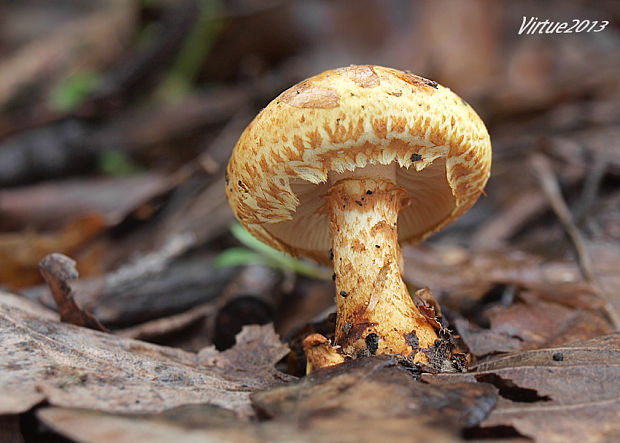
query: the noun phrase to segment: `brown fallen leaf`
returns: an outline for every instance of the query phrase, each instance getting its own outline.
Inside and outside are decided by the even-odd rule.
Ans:
[[[304,379],[252,395],[252,403],[262,416],[277,419],[295,417],[310,426],[317,419],[324,417],[352,418],[366,420],[372,426],[386,419],[420,416],[426,424],[441,420],[444,428],[454,431],[466,426],[472,426],[485,418],[497,402],[492,386],[467,382],[440,388],[417,381],[417,376],[398,364],[391,357],[368,357],[347,362],[315,371]]]
[[[121,222],[127,215],[136,210],[155,196],[164,192],[171,187],[171,178],[159,173],[150,172],[126,177],[105,177],[73,179],[52,181],[26,186],[0,189],[0,210],[3,214],[3,218],[0,222],[0,228],[4,231],[14,231],[26,226],[38,230],[58,229],[80,216],[91,213],[101,214],[107,226],[113,226]]]
[[[491,307],[483,313],[490,323],[490,329],[478,328],[464,319],[456,319],[455,324],[456,328],[472,354],[478,357],[497,352],[508,352],[538,348],[546,346],[560,345],[581,339],[588,339],[612,332],[613,328],[599,313],[577,309],[572,309],[561,305],[540,300],[533,292],[520,292],[519,301],[509,306],[497,305]]]
[[[470,323],[467,319],[459,318],[453,322],[456,330],[468,348],[469,352],[476,357],[481,357],[489,354],[507,352],[512,352],[522,350],[522,345],[520,340],[516,337],[491,329],[485,329]]]
[[[558,347],[534,350],[497,357],[477,364],[473,373],[465,374],[422,374],[423,380],[440,385],[474,380],[495,385],[501,398],[496,407],[479,425],[469,431],[472,436],[498,436],[509,427],[522,436],[532,438],[538,441],[617,441],[620,433],[620,333],[609,335]]]
[[[275,369],[274,365],[288,354],[290,348],[281,342],[271,324],[261,326],[257,325],[245,326],[237,336],[235,346],[223,352],[217,351],[213,345],[198,352],[197,358],[199,365],[209,368],[228,380],[240,382],[244,388],[253,390],[260,389],[265,389],[272,386],[279,381],[290,381],[296,379]]]
[[[258,331],[242,332],[238,341],[239,349],[233,348],[225,355],[210,351],[211,359],[198,358],[196,354],[116,336],[59,322],[54,313],[15,295],[0,292],[0,415],[23,413],[44,400],[54,406],[86,408],[119,413],[156,412],[186,404],[207,403],[228,409],[240,416],[254,416],[249,396],[256,386],[269,386],[279,383],[283,377],[267,366],[281,357],[285,349],[268,325]],[[256,354],[265,355],[262,360],[252,358],[246,362],[240,356]],[[248,383],[240,383],[238,374],[243,372],[248,375]],[[266,336],[259,339],[261,333]]]
[[[93,315],[79,307],[74,299],[72,290],[69,281],[78,278],[78,272],[75,266],[77,262],[66,256],[58,253],[54,253],[45,257],[39,264],[40,271],[42,275],[49,287],[56,304],[57,309],[60,314],[61,321],[79,326],[82,326],[101,331],[108,331]]]
[[[537,292],[546,299],[569,306],[591,309],[600,308],[600,302],[591,286],[584,281],[577,264],[569,261],[549,261],[543,257],[517,250],[479,250],[471,251],[455,246],[440,246],[420,245],[415,247],[409,246],[402,248],[405,259],[405,275],[408,281],[419,287],[428,286],[434,294],[446,294],[438,301],[445,307],[447,302],[453,308],[460,308],[480,299],[494,286],[499,284],[512,285]],[[598,261],[600,266],[617,266],[617,260],[605,257]]]
[[[157,414],[141,415],[115,415],[93,411],[58,408],[45,408],[37,411],[37,417],[57,432],[72,439],[95,442],[107,442],[112,434],[118,443],[141,441],[166,442],[171,441],[294,442],[360,442],[410,440],[445,442],[461,441],[460,434],[462,428],[480,422],[494,406],[497,398],[493,387],[483,383],[468,382],[438,387],[416,381],[408,371],[388,358],[374,357],[352,361],[324,370],[320,370],[301,380],[253,395],[253,402],[264,421],[241,421],[227,410],[210,405],[188,405]]]
[[[42,257],[54,252],[59,252],[70,255],[79,248],[102,232],[105,228],[106,224],[104,217],[97,213],[89,213],[79,217],[59,231],[51,233],[41,233],[31,231],[0,233],[0,282],[15,288],[41,283],[41,278],[38,268],[38,264]]]
[[[54,407],[37,410],[37,417],[45,424],[58,433],[75,441],[108,442],[112,439],[118,443],[146,442],[163,443],[178,441],[193,443],[215,441],[240,442],[259,442],[258,436],[252,437],[252,425],[246,422],[235,422],[227,410],[208,405],[193,405],[181,407],[155,415],[117,415],[95,411]]]
[[[37,417],[48,426],[60,434],[73,440],[108,443],[112,435],[116,443],[133,443],[137,441],[164,443],[179,441],[194,443],[221,441],[239,443],[274,442],[286,443],[293,442],[307,443],[320,442],[357,443],[361,442],[411,440],[414,435],[427,441],[446,443],[462,441],[441,427],[424,424],[422,420],[414,416],[403,418],[391,418],[378,421],[370,426],[368,422],[360,419],[354,420],[325,417],[317,418],[310,427],[292,417],[287,421],[249,422],[229,419],[223,411],[210,405],[189,405],[155,415],[116,415],[94,411],[53,407],[37,410]]]

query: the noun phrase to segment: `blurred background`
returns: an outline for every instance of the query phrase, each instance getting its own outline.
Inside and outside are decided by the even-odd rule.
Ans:
[[[195,350],[214,342],[221,350],[231,345],[241,324],[275,322],[278,333],[293,342],[303,329],[329,333],[333,299],[332,271],[287,258],[262,247],[235,225],[224,194],[223,172],[235,141],[257,112],[284,89],[320,71],[352,64],[378,64],[411,71],[450,87],[474,107],[488,126],[494,149],[492,177],[481,200],[458,222],[421,245],[405,248],[405,277],[412,288],[429,286],[462,336],[482,331],[502,334],[500,347],[511,350],[554,341],[549,323],[595,334],[610,330],[609,311],[620,300],[620,187],[620,3],[616,1],[441,1],[369,0],[347,1],[307,0],[5,0],[0,3],[0,285],[49,306],[54,306],[37,268],[41,258],[54,251],[74,257],[81,277],[73,283],[76,300],[107,326],[123,334]],[[524,17],[564,21],[610,21],[602,32],[517,35]],[[525,314],[545,316],[517,340],[519,326],[510,321]],[[504,331],[492,330],[501,316]]]

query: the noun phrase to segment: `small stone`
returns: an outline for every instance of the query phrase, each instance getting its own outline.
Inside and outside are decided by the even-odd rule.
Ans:
[[[370,353],[370,354],[375,355],[378,348],[379,340],[379,336],[375,333],[371,333],[366,336],[365,340],[367,349]]]
[[[351,322],[344,323],[346,324],[342,326],[342,332],[346,335],[348,335],[352,328],[352,324]]]

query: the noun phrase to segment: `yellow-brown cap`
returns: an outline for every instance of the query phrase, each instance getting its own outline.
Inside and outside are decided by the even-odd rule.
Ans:
[[[380,164],[390,169],[396,183],[409,191],[411,204],[401,210],[398,223],[400,242],[417,242],[451,223],[475,203],[490,174],[491,154],[490,137],[483,122],[471,107],[457,95],[433,81],[394,69],[369,65],[362,65],[326,71],[287,89],[261,111],[244,131],[235,147],[227,169],[226,193],[238,220],[255,236],[267,244],[295,256],[302,255],[323,263],[327,263],[330,240],[327,214],[320,211],[330,183],[341,174],[367,167],[371,176]]]

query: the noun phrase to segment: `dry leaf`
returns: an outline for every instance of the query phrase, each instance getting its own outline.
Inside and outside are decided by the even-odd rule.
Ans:
[[[361,419],[344,421],[339,418],[323,417],[313,421],[311,428],[292,417],[287,421],[248,422],[229,419],[221,412],[227,412],[209,405],[192,405],[154,415],[137,416],[133,415],[115,415],[92,411],[58,408],[45,408],[37,411],[37,417],[51,428],[62,435],[77,441],[82,441],[108,443],[112,436],[116,443],[132,443],[145,441],[157,443],[167,443],[173,441],[192,442],[220,442],[253,443],[257,442],[306,443],[323,442],[354,443],[378,441],[393,441],[400,440],[409,441],[413,438],[423,437],[427,441],[446,443],[461,441],[441,426],[424,424],[422,420],[414,416],[403,418],[386,418],[371,424]]]
[[[173,441],[290,442],[347,442],[412,440],[444,442],[460,441],[461,428],[480,422],[494,406],[496,398],[493,387],[483,383],[469,382],[439,387],[419,382],[404,368],[397,365],[389,358],[374,357],[351,361],[339,366],[317,371],[308,378],[253,395],[254,406],[266,420],[259,422],[241,421],[231,413],[211,405],[193,405],[181,407],[154,415],[114,415],[74,409],[46,408],[38,411],[38,418],[63,435],[76,440],[96,442],[108,442],[111,434],[118,443],[141,441],[165,442]]]
[[[105,219],[106,226],[113,226],[122,221],[127,215],[136,210],[155,196],[170,188],[170,178],[162,174],[151,172],[127,177],[101,177],[85,179],[84,178],[52,181],[26,186],[0,189],[0,210],[3,214],[3,218],[0,222],[0,227],[3,231],[18,230],[25,225],[38,230],[58,229],[85,214],[92,213],[101,214]]]
[[[249,390],[263,389],[271,386],[280,381],[289,381],[296,378],[285,374],[275,369],[274,365],[288,354],[289,350],[288,346],[281,343],[271,324],[259,326],[259,325],[244,326],[241,332],[237,334],[235,346],[223,352],[218,352],[214,346],[204,349],[198,353],[197,359],[200,365],[209,368],[228,380],[232,380],[241,383],[243,387]]]
[[[424,374],[422,379],[440,385],[474,380],[495,385],[501,398],[496,407],[488,417],[472,430],[473,435],[500,436],[508,428],[512,428],[517,434],[543,442],[554,441],[617,441],[620,434],[620,334],[609,335],[560,347],[534,350],[498,357],[475,366],[476,372],[468,374],[442,374],[436,375]]]
[[[226,441],[231,442],[256,442],[261,440],[251,436],[252,428],[247,422],[235,422],[227,410],[208,405],[192,405],[181,407],[155,415],[116,415],[94,411],[53,407],[37,410],[37,417],[44,423],[57,432],[75,441],[83,441],[109,443],[112,439],[117,443],[133,443],[137,442],[166,443],[175,441],[189,443]]]
[[[11,294],[0,293],[0,359],[2,366],[0,373],[0,415],[22,413],[44,400],[55,406],[88,408],[113,412],[157,412],[185,404],[208,403],[229,409],[242,416],[254,415],[248,398],[255,386],[271,385],[279,381],[278,373],[268,369],[268,362],[281,357],[285,347],[280,343],[272,344],[278,337],[266,327],[259,330],[267,336],[259,341],[255,333],[245,332],[250,341],[241,340],[237,356],[233,347],[228,355],[220,355],[210,350],[211,361],[201,358],[201,364],[196,354],[116,336],[59,322],[49,311]],[[234,380],[239,377],[234,373],[230,374],[231,360],[240,365],[236,370],[246,372],[251,382],[247,384]],[[245,366],[239,354],[255,352],[265,353],[266,357],[261,361],[252,358]],[[261,351],[253,350],[252,343],[259,347]]]
[[[469,251],[460,247],[419,245],[414,247],[409,246],[403,248],[405,259],[405,274],[408,281],[420,287],[428,286],[434,294],[446,294],[448,302],[462,304],[480,299],[489,289],[498,284],[512,285],[537,292],[550,300],[570,306],[596,309],[599,302],[592,287],[584,281],[576,262],[550,261],[539,256],[516,250],[485,250]],[[608,261],[609,265],[618,261]],[[438,301],[443,305],[444,299]]]
[[[483,329],[476,327],[463,319],[456,319],[455,324],[456,328],[472,354],[478,357],[497,352],[509,352],[563,344],[582,339],[587,339],[610,333],[612,328],[601,315],[595,312],[573,309],[554,303],[539,300],[535,294],[522,292],[519,297],[521,301],[508,306],[494,305],[483,313],[490,323],[490,329]]]
[[[106,226],[104,217],[96,212],[80,216],[61,230],[53,233],[40,233],[27,230],[19,232],[0,233],[0,278],[0,282],[16,287],[20,287],[39,283],[41,279],[37,265],[44,256],[54,252],[59,252],[71,254],[79,248],[102,232]]]
[[[484,329],[474,325],[464,318],[459,318],[454,321],[456,330],[468,348],[470,353],[477,357],[479,357],[494,353],[519,351],[523,348],[521,342],[518,338],[490,329]]]
[[[421,417],[424,423],[441,421],[445,429],[457,430],[462,426],[471,426],[483,420],[495,405],[496,397],[492,388],[484,384],[462,383],[440,388],[416,381],[416,376],[390,358],[382,357],[371,357],[349,361],[339,365],[318,370],[300,381],[277,387],[269,391],[256,392],[252,397],[253,406],[264,416],[277,419],[285,419],[292,416],[310,426],[317,420],[327,417],[337,418],[343,422],[350,420],[357,422],[364,421],[375,426],[383,420],[413,417]]]

